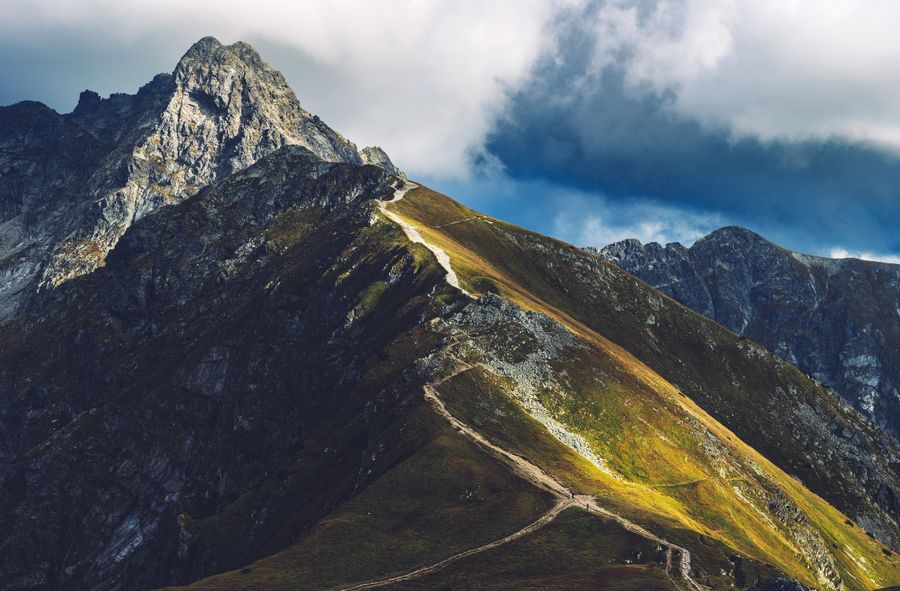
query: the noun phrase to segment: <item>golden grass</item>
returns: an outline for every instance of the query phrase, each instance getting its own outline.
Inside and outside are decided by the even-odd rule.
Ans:
[[[637,358],[575,318],[567,310],[541,296],[540,269],[525,269],[533,255],[504,235],[509,232],[527,235],[527,231],[481,215],[440,194],[421,188],[409,193],[403,201],[391,205],[393,211],[418,227],[425,239],[447,251],[464,287],[476,293],[486,277],[507,298],[526,309],[548,315],[590,344],[612,367],[630,378],[620,400],[632,405],[617,412],[623,430],[620,440],[602,450],[623,458],[610,463],[624,466],[630,459],[641,478],[629,473],[629,480],[615,480],[572,454],[564,455],[567,467],[545,456],[533,460],[577,483],[582,491],[593,492],[640,517],[652,528],[653,522],[689,529],[715,538],[739,552],[777,566],[782,571],[810,585],[820,584],[810,564],[799,556],[788,534],[765,515],[765,510],[744,501],[738,494],[743,477],[747,486],[757,482],[776,486],[798,507],[824,538],[849,589],[873,589],[900,582],[900,567],[896,555],[885,555],[882,546],[850,523],[844,515],[771,463]],[[693,419],[715,436],[740,462],[744,475],[736,479],[721,479],[699,452],[683,456],[689,434],[681,430],[678,445],[667,445],[637,423],[636,416],[668,428],[677,421]],[[594,427],[587,423],[579,429],[596,447],[604,447],[591,437]],[[577,396],[590,398],[602,395],[586,386]],[[437,228],[449,222],[475,217],[470,221]],[[652,416],[664,408],[664,418],[654,421]],[[602,399],[608,405],[619,401],[608,396]]]

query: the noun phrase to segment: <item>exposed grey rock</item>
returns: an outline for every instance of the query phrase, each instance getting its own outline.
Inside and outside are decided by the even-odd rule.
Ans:
[[[578,320],[587,324],[649,366],[763,455],[824,498],[893,549],[900,546],[897,466],[900,459],[899,443],[844,402],[837,394],[820,386],[797,369],[748,339],[743,339],[658,292],[597,255],[533,233],[507,231],[501,226],[496,229],[520,248],[542,264],[527,277],[539,276],[547,289],[579,314]]]
[[[414,371],[416,359],[437,364],[434,353],[462,333],[485,340],[472,346],[498,375],[513,380],[521,393],[568,378],[548,371],[547,363],[588,349],[556,322],[490,294],[472,302],[447,285],[440,265],[422,264],[421,254],[404,242],[402,231],[377,216],[376,202],[395,196],[399,172],[379,148],[360,151],[301,108],[282,80],[245,43],[224,47],[209,37],[194,45],[172,75],[159,75],[136,94],[102,98],[86,90],[73,114],[62,116],[31,102],[0,110],[0,278],[5,318],[0,331],[0,589],[142,589],[183,582],[248,564],[286,548],[316,522],[426,444],[435,426],[422,418],[421,376]],[[688,342],[701,364],[722,360],[723,381],[701,368],[656,363],[662,374],[690,389],[726,425],[734,393],[761,392],[745,375],[761,376],[774,407],[755,401],[733,429],[776,461],[810,480],[813,489],[859,517],[860,524],[893,541],[897,453],[837,409],[800,373],[748,342],[735,349],[713,337],[725,332],[595,257],[539,236],[523,233],[511,239],[550,262],[541,275],[560,294],[574,294],[605,321],[604,332],[653,363]],[[766,500],[823,573],[830,565],[795,508],[773,492]],[[773,367],[790,369],[791,376],[770,376]],[[712,442],[707,453],[725,456]],[[46,288],[33,295],[39,276]],[[498,237],[512,231],[497,224]],[[790,417],[771,426],[773,416]]]
[[[54,239],[61,235],[91,176],[110,151],[109,147],[66,117],[59,115],[41,103],[26,102],[0,108],[0,322],[12,314],[25,291],[33,291],[33,280],[40,271],[43,259]]]
[[[361,149],[360,155],[364,163],[380,167],[394,175],[403,178],[407,178],[405,174],[392,162],[386,152],[381,148],[377,146],[372,146]]]
[[[97,268],[132,223],[160,207],[179,203],[210,183],[245,168],[285,145],[301,145],[323,161],[359,164],[370,162],[395,174],[400,173],[380,148],[370,148],[362,151],[303,108],[281,74],[270,68],[248,44],[240,42],[225,46],[210,36],[199,41],[185,54],[171,75],[161,74],[134,95],[114,94],[104,100],[91,91],[84,91],[74,112],[62,116],[37,103],[23,103],[0,110],[0,321],[13,315],[23,297],[34,292],[38,282],[49,289]]]
[[[195,44],[181,59],[164,91],[168,99],[161,113],[140,118],[132,128],[143,138],[124,149],[115,165],[125,182],[119,185],[105,173],[93,180],[92,195],[98,205],[93,224],[76,228],[76,237],[58,244],[43,279],[46,284],[55,285],[96,268],[133,221],[162,206],[177,203],[211,182],[245,168],[264,156],[285,145],[302,145],[324,161],[362,163],[354,145],[303,108],[281,74],[271,69],[248,44],[240,42],[225,47],[212,37],[206,37]],[[102,137],[117,125],[108,121],[109,115],[120,115],[124,99],[113,95],[106,104],[92,95],[82,95],[82,100],[72,117]]]
[[[837,260],[799,254],[784,249],[743,228],[725,227],[697,241],[690,249],[676,243],[665,246],[629,240],[613,244],[598,251],[602,256],[689,307],[774,352],[840,394],[867,417],[897,438],[900,431],[900,266],[852,259]]]
[[[433,383],[459,373],[461,367],[469,365],[499,378],[488,382],[508,384],[505,392],[554,437],[614,479],[623,477],[616,469],[616,459],[599,456],[596,449],[571,422],[572,415],[563,401],[579,396],[578,392],[592,389],[615,389],[616,373],[600,369],[602,362],[595,357],[596,353],[555,320],[536,312],[529,312],[496,295],[488,293],[465,305],[462,309],[435,322],[434,327],[448,334],[446,346],[420,362],[420,369]],[[824,589],[840,589],[844,587],[834,554],[822,534],[774,480],[767,478],[755,463],[749,462],[692,415],[686,413],[671,420],[687,423],[722,482],[731,482],[741,499],[777,526],[791,542],[793,549],[815,570]],[[571,380],[568,368],[576,365],[591,376],[587,383]],[[553,401],[549,407],[543,401]]]

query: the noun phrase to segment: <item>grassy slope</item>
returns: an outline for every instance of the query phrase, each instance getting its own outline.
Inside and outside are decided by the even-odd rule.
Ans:
[[[723,532],[711,529],[705,524],[717,519],[716,506],[708,510],[705,506],[717,491],[703,491],[711,494],[694,495],[688,503],[678,489],[698,492],[689,478],[686,486],[657,486],[613,480],[597,470],[583,458],[551,436],[545,428],[525,413],[507,392],[508,384],[478,369],[460,375],[441,387],[441,392],[450,410],[508,449],[513,449],[563,480],[570,488],[598,495],[608,508],[637,522],[648,524],[653,531],[692,550],[694,567],[706,574],[705,583],[715,586],[727,586],[732,579],[716,577],[722,571],[729,572],[733,569],[732,557],[736,554],[744,556],[758,556],[765,551],[740,538],[741,532],[729,532],[738,544],[727,545],[720,541]],[[758,561],[744,560],[742,578],[750,585],[758,577],[769,578],[781,571],[797,571],[796,566],[789,561],[774,569]],[[641,454],[623,453],[624,459],[632,461]],[[645,456],[645,465],[655,464],[652,453]],[[773,531],[768,546],[775,540],[782,541],[777,531]],[[617,456],[608,455],[611,466],[618,467]],[[720,502],[735,502],[732,498],[720,498]],[[707,502],[703,504],[694,504],[698,497]],[[686,466],[697,471],[697,462]],[[625,443],[625,439],[616,439],[617,444]],[[672,474],[662,474],[663,478],[671,478]],[[719,522],[728,527],[730,522]]]
[[[605,495],[639,511],[650,521],[702,532],[747,555],[778,565],[781,570],[809,583],[816,583],[809,566],[792,551],[789,540],[760,514],[736,497],[734,482],[718,481],[713,468],[694,457],[681,463],[676,455],[698,443],[684,433],[672,433],[673,419],[693,417],[741,458],[745,467],[758,465],[764,474],[763,482],[778,487],[797,505],[831,545],[844,581],[853,588],[874,588],[898,581],[900,570],[895,556],[885,555],[883,549],[826,502],[803,487],[739,439],[639,360],[589,327],[582,312],[554,292],[543,277],[534,255],[508,239],[500,229],[511,231],[501,222],[483,219],[432,229],[447,222],[474,217],[476,213],[436,193],[421,188],[393,207],[421,228],[427,239],[447,250],[462,281],[473,291],[496,290],[525,307],[556,318],[593,345],[618,373],[629,377],[605,392],[581,379],[581,395],[568,398],[566,409],[556,409],[559,417],[582,433],[627,476],[628,483],[613,481],[593,469],[591,489],[605,489]],[[590,414],[592,404],[608,409],[612,421],[605,426]],[[663,432],[674,445],[664,445],[658,433]],[[656,425],[638,425],[638,417]],[[565,369],[577,371],[575,363]],[[592,473],[582,464],[581,472]]]
[[[570,591],[604,589],[654,591],[673,591],[677,589],[666,576],[664,569],[664,553],[658,550],[657,545],[626,531],[612,521],[604,520],[577,510],[569,509],[545,528],[531,535],[504,546],[473,556],[430,576],[389,587],[393,589],[408,591],[442,589],[516,590],[563,589]]]
[[[597,494],[609,508],[692,550],[695,568],[713,588],[730,585],[733,573],[742,588],[783,571],[809,583],[816,582],[807,565],[790,550],[790,540],[735,497],[733,482],[718,482],[691,432],[677,426],[692,416],[749,463],[761,466],[768,479],[777,483],[831,541],[869,562],[862,567],[846,552],[837,552],[841,573],[851,588],[874,588],[896,581],[897,566],[859,529],[847,525],[843,516],[765,460],[634,357],[600,335],[497,270],[494,263],[462,248],[445,236],[426,230],[427,237],[448,249],[463,281],[476,291],[501,291],[525,307],[554,315],[595,346],[591,359],[576,358],[555,368],[572,385],[572,395],[562,399],[546,392],[542,401],[553,413],[590,441],[627,480],[610,479],[560,443],[519,409],[508,394],[512,385],[484,372],[470,370],[440,388],[453,412],[566,481],[572,488]],[[530,521],[548,502],[479,450],[438,425],[436,438],[320,522],[286,550],[243,568],[196,582],[191,589],[320,589],[401,572],[501,536]],[[641,545],[616,526],[569,511],[558,524],[518,542],[471,558],[402,588],[549,588],[573,588],[612,584],[616,588],[669,588],[661,570],[653,565],[621,565],[623,543]],[[449,200],[420,202],[430,194],[420,192],[399,205],[410,218],[417,207],[445,222],[454,220],[462,207]],[[359,290],[358,314],[368,315],[385,289],[377,282]],[[492,229],[488,222],[450,226],[455,232]],[[427,432],[434,417],[423,409],[413,418]],[[434,259],[422,248],[412,247],[417,263],[431,265]],[[386,241],[400,246],[405,240],[393,234]],[[597,381],[596,370],[618,379]]]
[[[650,374],[666,375],[720,422],[731,426],[755,449],[839,507],[854,507],[869,503],[845,486],[834,487],[833,476],[806,458],[806,452],[821,445],[815,438],[797,442],[794,427],[773,409],[779,396],[793,397],[798,406],[821,407],[873,443],[873,428],[788,363],[767,354],[758,355],[753,346],[730,332],[670,300],[624,272],[566,244],[484,216],[477,222],[444,226],[438,231],[429,228],[476,215],[473,211],[444,196],[423,188],[409,194],[395,209],[422,227],[429,240],[444,247],[451,255],[462,281],[475,292],[498,291],[524,307],[548,314],[591,341],[638,374],[648,375],[645,363],[653,368]],[[751,407],[763,412],[734,412]],[[718,363],[708,363],[712,355]],[[635,357],[645,361],[634,364]],[[778,390],[792,390],[788,395]]]
[[[327,589],[405,571],[504,536],[528,524],[552,506],[552,499],[510,473],[508,469],[444,425],[433,425],[435,438],[407,460],[399,464],[346,504],[323,520],[288,549],[245,568],[205,579],[187,587],[199,590],[219,590],[241,588],[290,589]],[[423,407],[416,421],[432,422],[439,420]]]

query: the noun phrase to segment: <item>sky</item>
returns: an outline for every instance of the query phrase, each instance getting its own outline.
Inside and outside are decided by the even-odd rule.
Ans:
[[[4,0],[4,18],[0,25],[0,104],[37,99],[64,113],[73,109],[80,91],[133,92],[156,73],[170,71],[191,44],[205,35],[250,42],[272,66],[282,71],[304,105],[359,145],[380,144],[406,173],[482,211],[581,246],[600,246],[625,238],[686,244],[722,225],[743,225],[786,247],[813,254],[900,261],[900,40],[900,3],[890,0],[330,0],[253,0]]]

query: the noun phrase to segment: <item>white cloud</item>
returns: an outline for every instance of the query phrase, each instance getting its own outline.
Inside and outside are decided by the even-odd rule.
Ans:
[[[5,0],[0,32],[7,43],[17,38],[25,42],[37,35],[54,44],[54,31],[64,31],[66,39],[88,39],[98,36],[125,44],[149,37],[157,37],[160,51],[170,51],[173,41],[213,34],[226,43],[239,39],[260,40],[296,50],[294,54],[285,53],[283,63],[268,59],[285,72],[303,102],[309,94],[329,112],[322,117],[359,144],[382,144],[401,166],[416,174],[465,175],[471,154],[478,151],[496,114],[502,109],[507,92],[524,83],[536,58],[552,44],[552,22],[561,11],[579,4],[580,0],[327,0],[276,1],[216,0]],[[325,88],[303,88],[310,78]]]
[[[900,264],[900,256],[894,255],[879,254],[863,251],[851,251],[841,248],[834,248],[829,253],[829,258],[842,259],[850,258],[895,264]]]
[[[556,197],[557,214],[554,223],[554,235],[576,245],[602,247],[614,242],[635,237],[643,243],[656,242],[663,244],[679,242],[688,247],[697,239],[724,225],[722,218],[715,214],[693,212],[645,200],[610,201],[596,195],[580,195],[569,191]]]
[[[599,45],[597,67],[616,62],[624,65],[628,80],[634,87],[675,93],[675,108],[683,114],[710,124],[729,126],[737,134],[748,134],[767,139],[819,139],[835,137],[872,142],[900,150],[900,77],[893,75],[900,60],[900,39],[896,26],[900,19],[900,3],[891,0],[667,0],[608,0],[591,14]]]

